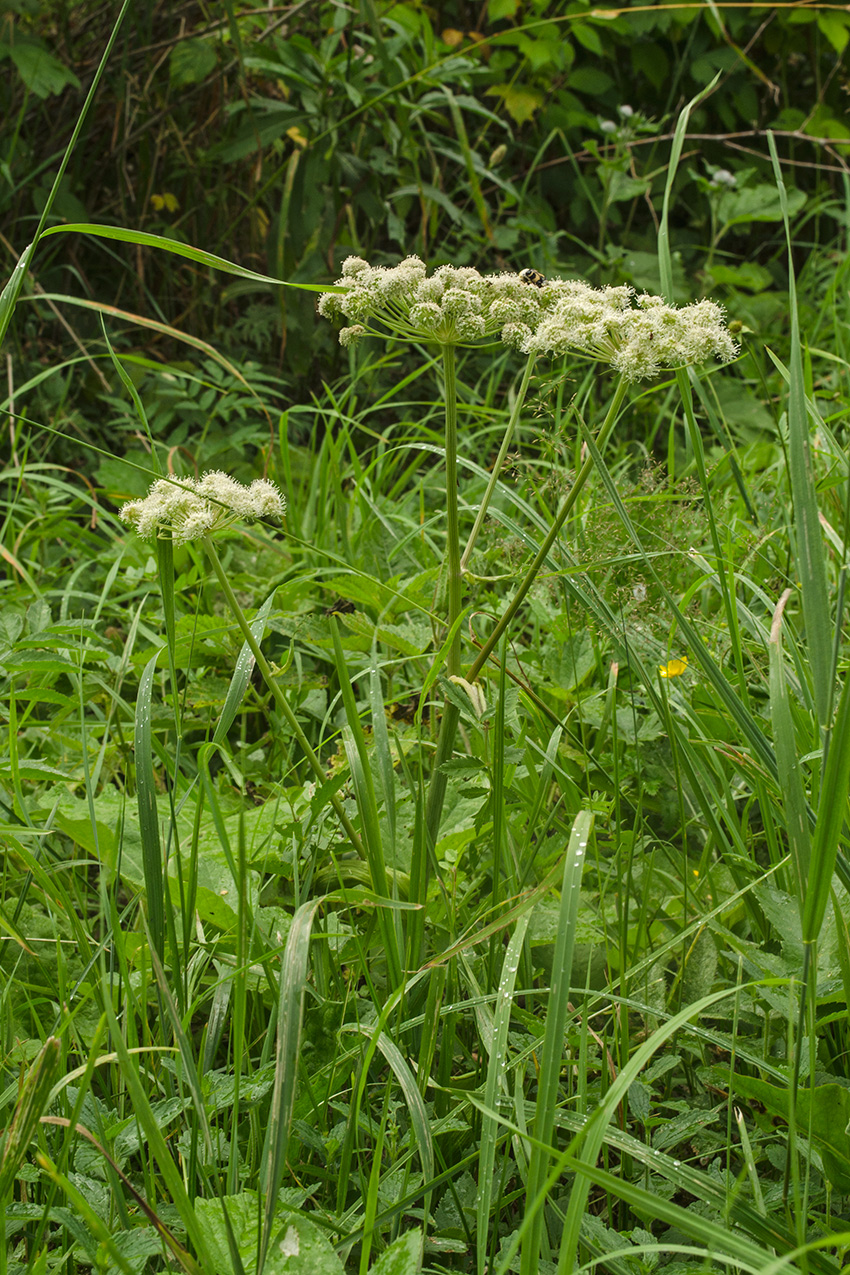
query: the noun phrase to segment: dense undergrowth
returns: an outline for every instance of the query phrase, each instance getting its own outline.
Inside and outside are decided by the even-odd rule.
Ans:
[[[0,7],[3,208],[9,271],[28,248],[0,301],[8,372],[3,411],[0,796],[0,1190],[6,1225],[0,1271],[364,1272],[531,1272],[840,1271],[850,1242],[850,864],[846,823],[850,740],[844,612],[850,504],[846,446],[850,197],[844,161],[847,15],[826,6],[783,10],[520,8],[496,1],[487,9],[318,5],[287,11],[111,9],[104,5]],[[723,303],[740,349],[733,364],[704,360],[625,387],[606,364],[569,354],[529,362],[509,344],[366,338],[343,349],[314,302],[351,254],[388,266],[411,253],[489,274],[528,265],[550,277]],[[278,485],[287,511],[183,543],[139,538],[118,515],[164,474],[188,489],[209,470]],[[57,111],[83,128],[51,200]],[[479,536],[457,569],[511,421],[515,424]],[[79,80],[87,92],[110,31],[116,40],[84,116]]]

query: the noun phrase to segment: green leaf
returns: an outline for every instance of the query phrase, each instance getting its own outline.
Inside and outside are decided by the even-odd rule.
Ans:
[[[172,86],[178,88],[202,82],[216,68],[217,62],[216,49],[210,40],[197,38],[180,42],[173,47],[169,56],[169,73]]]
[[[521,125],[528,122],[542,105],[544,100],[542,94],[534,90],[510,84],[501,84],[492,86],[486,90],[488,96],[493,96],[500,98],[506,110],[516,124]]]
[[[833,631],[828,594],[825,558],[806,403],[801,341],[790,224],[790,201],[787,196],[773,134],[768,133],[768,139],[787,243],[791,324],[790,375],[787,412],[789,463],[796,547],[796,565],[801,584],[803,609],[816,708],[821,728],[827,725],[833,681]]]
[[[255,1192],[245,1191],[240,1194],[196,1201],[196,1213],[216,1260],[214,1268],[218,1275],[238,1275],[231,1258],[225,1214],[225,1208],[244,1271],[253,1273],[257,1268],[258,1245],[258,1198]],[[264,1267],[265,1275],[343,1275],[343,1266],[328,1240],[315,1224],[302,1215],[292,1212],[280,1202],[276,1202],[273,1216],[278,1228],[273,1238]]]
[[[783,210],[779,194],[776,187],[763,182],[755,186],[727,192],[718,201],[717,217],[720,224],[725,227],[753,222],[777,222],[783,220]],[[792,189],[787,196],[788,214],[793,217],[805,204],[807,196],[800,189]]]
[[[387,1248],[370,1270],[370,1275],[415,1275],[419,1268],[422,1245],[422,1238],[420,1230],[412,1230],[401,1236]]]
[[[266,1258],[272,1259],[272,1232],[276,1218],[276,1202],[284,1171],[294,1104],[311,933],[315,914],[322,902],[320,897],[300,905],[293,918],[282,960],[278,1009],[274,1084],[261,1166],[261,1179],[266,1195],[256,1268],[259,1275],[263,1275]],[[297,1233],[287,1245],[284,1256],[298,1255],[300,1242]],[[302,1270],[295,1266],[279,1266],[276,1260],[271,1270]],[[317,1266],[302,1269],[319,1271],[326,1269]]]
[[[755,262],[745,262],[734,266],[712,263],[710,274],[716,283],[757,293],[764,291],[772,285],[773,277],[767,269]]]
[[[38,1056],[29,1069],[21,1085],[20,1092],[11,1121],[4,1137],[0,1162],[0,1202],[5,1203],[17,1173],[24,1159],[41,1117],[48,1103],[60,1056],[60,1041],[51,1035],[45,1042]]]
[[[770,705],[779,780],[785,808],[787,833],[790,844],[797,896],[801,911],[806,894],[811,854],[811,841],[806,797],[797,750],[790,704],[786,682],[782,644],[782,615],[790,590],[780,600],[775,610],[769,645],[770,663],[769,683]]]
[[[156,248],[239,277],[277,286],[289,286],[311,291],[333,291],[332,285],[292,283],[255,272],[201,249],[161,236],[117,226],[107,226],[84,223],[75,223],[68,225],[54,226],[44,231],[42,238],[57,234],[76,233],[148,247]]]
[[[802,921],[802,934],[804,942],[813,943],[819,936],[829,897],[836,860],[840,835],[847,815],[848,786],[850,782],[850,678],[845,678],[838,711],[835,722],[828,736],[828,754],[824,770],[811,853],[810,869],[806,887]]]
[[[549,1166],[567,1021],[569,1015],[570,979],[577,924],[581,884],[587,848],[594,822],[593,813],[582,811],[575,817],[565,857],[561,890],[559,926],[554,948],[551,991],[548,1003],[533,1133],[535,1140],[531,1152],[526,1190],[527,1200],[539,1199]],[[522,1247],[521,1275],[534,1275],[538,1270],[544,1226],[543,1208],[537,1210],[530,1227],[530,1234]]]
[[[153,763],[153,750],[151,724],[152,687],[159,655],[158,650],[146,666],[140,681],[136,705],[134,739],[139,831],[141,836],[143,869],[151,938],[154,946],[161,959],[164,953],[165,927],[163,857],[161,844]]]
[[[477,1275],[484,1275],[488,1254],[494,1166],[499,1123],[497,1114],[501,1097],[509,1095],[506,1081],[508,1037],[517,972],[530,916],[526,914],[520,917],[506,951],[502,969],[494,1018],[490,1032],[489,1056],[484,1104],[491,1114],[482,1115],[482,1124],[478,1171],[478,1188],[476,1201],[477,1223]]]
[[[80,82],[76,75],[42,45],[40,41],[17,38],[9,50],[10,56],[28,90],[44,101],[48,96],[60,94],[68,84],[79,90]]]
[[[832,1186],[842,1194],[850,1194],[850,1090],[838,1084],[823,1084],[813,1088],[798,1088],[795,1104],[795,1118],[798,1132],[811,1138],[820,1154],[825,1172]],[[737,1093],[763,1104],[771,1116],[779,1116],[787,1122],[789,1118],[791,1093],[788,1087],[779,1088],[757,1078],[736,1074],[733,1082]]]
[[[488,16],[491,22],[497,22],[506,19],[512,18],[516,13],[519,7],[519,0],[488,0]]]
[[[818,13],[817,20],[818,28],[839,55],[843,54],[850,37],[850,18],[846,12],[828,12],[826,13]]]

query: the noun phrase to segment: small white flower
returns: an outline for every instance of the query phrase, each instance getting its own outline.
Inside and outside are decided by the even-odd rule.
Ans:
[[[713,173],[710,184],[716,188],[724,187],[731,188],[735,187],[737,183],[737,178],[732,172],[726,169],[720,168]]]
[[[623,104],[618,107],[618,113],[624,118],[628,119],[634,116],[634,110],[629,104]]]
[[[616,122],[612,120],[602,120],[600,123],[600,131],[606,134],[612,134],[617,132],[618,126]]]

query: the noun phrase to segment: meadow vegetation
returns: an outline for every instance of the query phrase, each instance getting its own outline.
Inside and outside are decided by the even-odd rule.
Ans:
[[[128,5],[0,0],[0,210],[3,216],[0,672],[0,1197],[5,1219],[0,1275],[94,1270],[125,1275],[416,1275],[416,1271],[519,1275],[839,1272],[850,1249],[850,698],[845,614],[850,506],[846,427],[850,346],[849,14],[837,6],[487,4]]]

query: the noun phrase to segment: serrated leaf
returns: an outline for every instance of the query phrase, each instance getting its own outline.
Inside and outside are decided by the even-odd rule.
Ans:
[[[415,1275],[419,1268],[419,1262],[422,1245],[421,1232],[417,1229],[402,1235],[387,1248],[370,1270],[370,1275]]]

